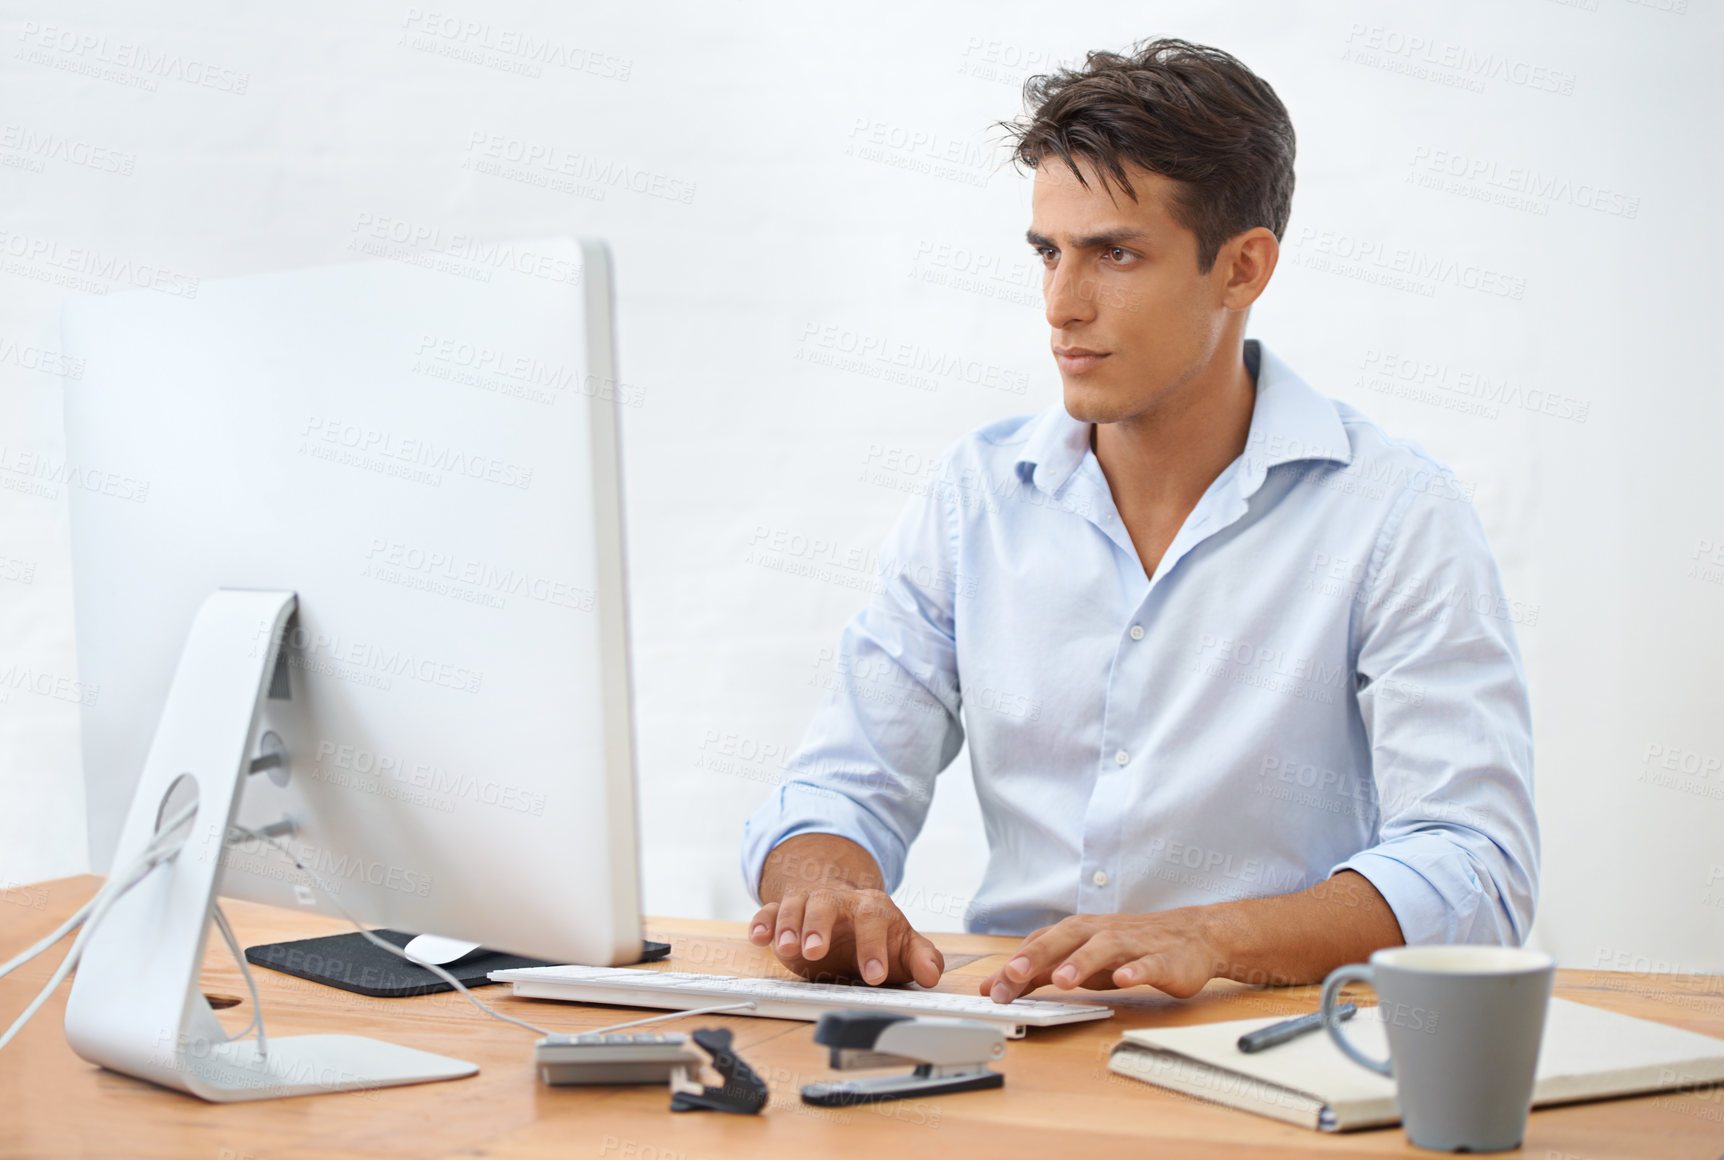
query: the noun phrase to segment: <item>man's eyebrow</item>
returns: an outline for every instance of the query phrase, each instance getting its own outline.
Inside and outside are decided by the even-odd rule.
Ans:
[[[1149,237],[1144,231],[1123,227],[1073,239],[1072,249],[1085,249],[1103,247],[1129,242],[1145,240]],[[1031,230],[1026,232],[1026,238],[1029,244],[1039,247],[1056,245],[1051,240]]]

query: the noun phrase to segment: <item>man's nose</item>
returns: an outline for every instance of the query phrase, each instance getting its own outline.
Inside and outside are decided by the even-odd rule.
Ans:
[[[1085,294],[1085,285],[1069,267],[1062,263],[1053,270],[1045,281],[1044,288],[1047,321],[1055,331],[1092,321],[1095,316],[1094,294]]]

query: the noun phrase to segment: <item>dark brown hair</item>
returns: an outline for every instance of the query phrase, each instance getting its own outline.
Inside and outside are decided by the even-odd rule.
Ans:
[[[1260,225],[1281,238],[1288,222],[1294,185],[1295,135],[1288,113],[1272,87],[1227,52],[1177,39],[1158,39],[1134,45],[1131,56],[1096,50],[1088,53],[1084,68],[1031,77],[1023,87],[1028,116],[1002,124],[1014,142],[1013,162],[1034,170],[1049,156],[1058,157],[1087,188],[1075,159],[1082,158],[1095,166],[1105,190],[1111,180],[1136,201],[1125,167],[1130,162],[1180,183],[1168,209],[1175,220],[1197,236],[1199,271],[1208,272],[1225,240]]]

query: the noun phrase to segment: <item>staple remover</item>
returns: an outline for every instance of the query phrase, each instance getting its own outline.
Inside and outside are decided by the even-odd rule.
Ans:
[[[1005,1076],[987,1067],[988,1062],[1004,1056],[1006,1035],[1000,1026],[975,1020],[941,1017],[921,1017],[861,1010],[832,1011],[821,1016],[815,1030],[815,1041],[830,1048],[830,1065],[836,1071],[913,1064],[911,1072],[805,1085],[800,1093],[805,1104],[832,1107],[1001,1087]]]
[[[698,1029],[689,1036],[695,1049],[689,1062],[674,1067],[669,1078],[672,1111],[708,1110],[741,1114],[759,1114],[769,1100],[769,1087],[733,1049],[730,1029]],[[719,1085],[705,1085],[701,1073],[713,1071],[721,1081]]]

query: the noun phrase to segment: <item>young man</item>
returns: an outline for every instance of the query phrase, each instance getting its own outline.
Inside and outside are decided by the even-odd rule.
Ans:
[[[973,931],[1028,935],[981,991],[1004,1003],[1034,988],[1153,986],[1180,998],[1215,978],[1308,983],[1385,945],[1442,942],[1520,943],[1533,916],[1538,860],[1527,691],[1496,567],[1466,487],[1414,445],[1389,438],[1352,408],[1321,396],[1244,330],[1248,311],[1272,279],[1293,193],[1294,132],[1274,90],[1225,52],[1166,39],[1036,80],[1030,117],[1013,125],[1017,161],[1036,170],[1029,243],[1039,255],[1064,406],[979,429],[950,450],[926,497],[911,504],[884,546],[883,592],[843,630],[841,683],[819,709],[788,780],[746,824],[742,870],[761,905],[750,934],[804,976],[934,984],[944,961],[889,898],[927,811],[934,780],[967,738],[991,855],[967,923]]]

